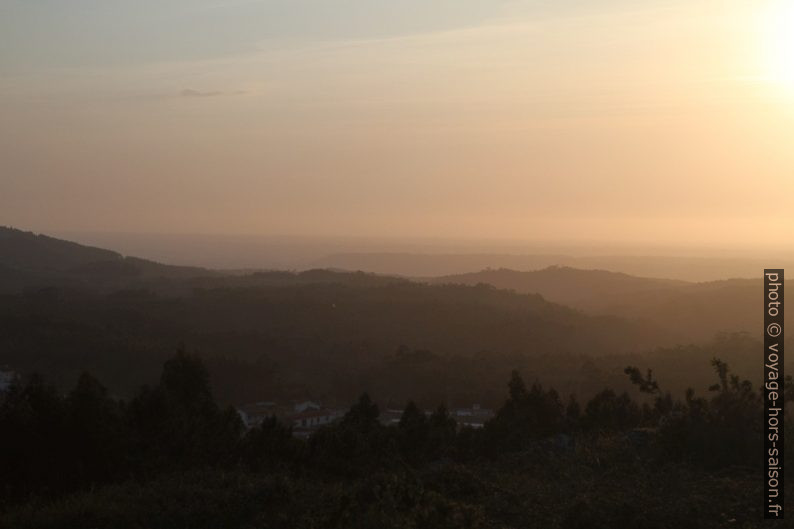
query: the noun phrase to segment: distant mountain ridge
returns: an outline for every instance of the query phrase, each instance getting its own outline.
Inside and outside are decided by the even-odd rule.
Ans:
[[[419,278],[426,278],[470,273],[477,270],[492,269],[507,269],[515,271],[536,271],[552,266],[561,266],[584,270],[607,270],[624,273],[632,276],[650,278],[656,277],[688,281],[711,281],[735,278],[750,278],[761,277],[761,272],[770,262],[762,258],[699,256],[599,254],[530,253],[439,253],[431,251],[427,253],[379,252],[335,253],[312,262],[311,266],[319,268],[334,268],[348,270],[361,270],[374,273]],[[794,261],[773,259],[779,268],[794,267]]]
[[[540,270],[524,272],[507,269],[488,269],[478,272],[445,276],[433,279],[433,283],[473,284],[484,283],[521,293],[537,293],[552,301],[592,312],[610,312],[610,308],[615,304],[622,304],[627,296],[682,290],[694,284],[686,281],[638,277],[619,272],[614,272],[603,270],[584,270],[563,266],[551,266]]]
[[[650,321],[692,341],[708,340],[720,332],[746,332],[752,334],[758,332],[762,325],[763,315],[759,307],[761,296],[761,279],[734,279],[696,283],[675,280],[637,277],[621,273],[598,270],[583,270],[567,267],[553,266],[539,270],[526,272],[502,269],[438,277],[428,281],[437,284],[455,284],[474,285],[482,283],[524,294],[539,294],[547,300],[576,308],[592,314],[610,315]]]

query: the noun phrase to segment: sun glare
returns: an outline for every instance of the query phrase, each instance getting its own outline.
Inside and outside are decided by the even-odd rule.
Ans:
[[[765,75],[771,81],[783,85],[794,91],[794,3],[789,0],[774,3],[768,12],[763,26],[765,49]]]

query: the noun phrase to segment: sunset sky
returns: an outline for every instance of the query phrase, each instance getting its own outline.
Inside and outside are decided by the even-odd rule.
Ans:
[[[0,224],[39,231],[64,230],[230,234],[488,238],[540,240],[649,241],[689,244],[748,245],[790,240],[794,229],[794,8],[780,1],[629,0],[337,0],[0,0]]]

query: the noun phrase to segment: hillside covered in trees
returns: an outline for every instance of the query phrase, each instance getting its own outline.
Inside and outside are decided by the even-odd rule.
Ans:
[[[76,281],[82,271],[109,268],[108,263],[128,263],[129,257],[20,232],[7,236],[0,263],[21,273],[48,273],[0,294],[0,364],[24,373],[40,371],[64,387],[73,383],[81,370],[88,370],[103,378],[114,393],[128,394],[142,381],[154,380],[159,365],[179,343],[206,356],[220,399],[230,402],[309,395],[332,400],[345,400],[376,383],[396,399],[425,395],[452,401],[482,401],[492,393],[484,379],[493,380],[519,364],[531,365],[527,358],[600,356],[635,352],[674,342],[651,324],[608,316],[589,316],[534,295],[517,294],[488,286],[430,285],[370,274],[324,271],[224,274],[152,264],[136,275]],[[428,380],[426,387],[417,387],[420,369],[443,372],[449,377],[444,387]]]
[[[673,390],[681,394],[688,385],[701,385],[708,375],[703,368],[712,356],[726,356],[745,376],[756,376],[750,360],[757,342],[728,324],[719,338],[703,333],[695,345],[664,325],[664,319],[638,318],[643,309],[629,310],[621,316],[573,309],[547,300],[572,302],[574,294],[593,300],[620,297],[643,299],[662,289],[680,294],[693,288],[693,284],[661,280],[647,280],[619,274],[561,269],[525,274],[497,271],[471,275],[472,281],[446,277],[434,285],[372,274],[317,270],[302,272],[279,271],[236,274],[162,265],[17,230],[5,229],[0,238],[0,282],[8,287],[0,295],[0,364],[22,373],[41,372],[63,388],[73,385],[82,369],[100,376],[114,394],[129,395],[140,383],[155,380],[159,366],[179,343],[205,357],[218,398],[225,403],[307,397],[346,403],[359,392],[375,388],[386,401],[400,402],[408,398],[468,405],[477,401],[493,406],[499,404],[498,382],[514,368],[533,379],[553,383],[562,390],[590,396],[605,384],[619,386],[624,363],[653,366],[672,375]],[[505,291],[483,283],[520,278],[537,278],[515,290],[542,290],[543,294]],[[747,303],[718,302],[696,320],[742,310]],[[670,310],[680,318],[701,309],[703,305],[682,298]],[[127,266],[135,273],[115,273]],[[116,270],[105,276],[96,270]],[[22,274],[28,280],[14,282]]]
[[[762,268],[758,268],[758,279],[736,279],[702,282],[692,282],[640,277],[602,270],[585,270],[555,266],[533,271],[520,271],[504,269],[488,269],[477,272],[433,278],[430,282],[434,284],[452,284],[469,285],[486,284],[520,293],[540,294],[547,300],[581,310],[590,314],[616,316],[648,322],[664,329],[680,343],[701,342],[711,339],[715,334],[725,332],[740,332],[757,333],[762,325],[762,313],[757,310],[757,301],[762,288],[761,278]],[[793,322],[794,316],[788,316]]]
[[[77,243],[7,227],[0,226],[0,292],[17,292],[26,288],[39,288],[47,286],[105,288],[120,288],[135,285],[155,285],[167,279],[177,279],[217,274],[200,268],[165,265],[148,260],[124,256],[114,251],[82,245]]]

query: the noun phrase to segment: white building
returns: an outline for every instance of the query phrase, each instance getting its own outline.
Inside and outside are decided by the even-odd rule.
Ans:
[[[317,403],[312,401],[304,401],[302,402],[298,402],[294,404],[294,412],[299,413],[303,412],[307,410],[320,410],[321,406]]]

